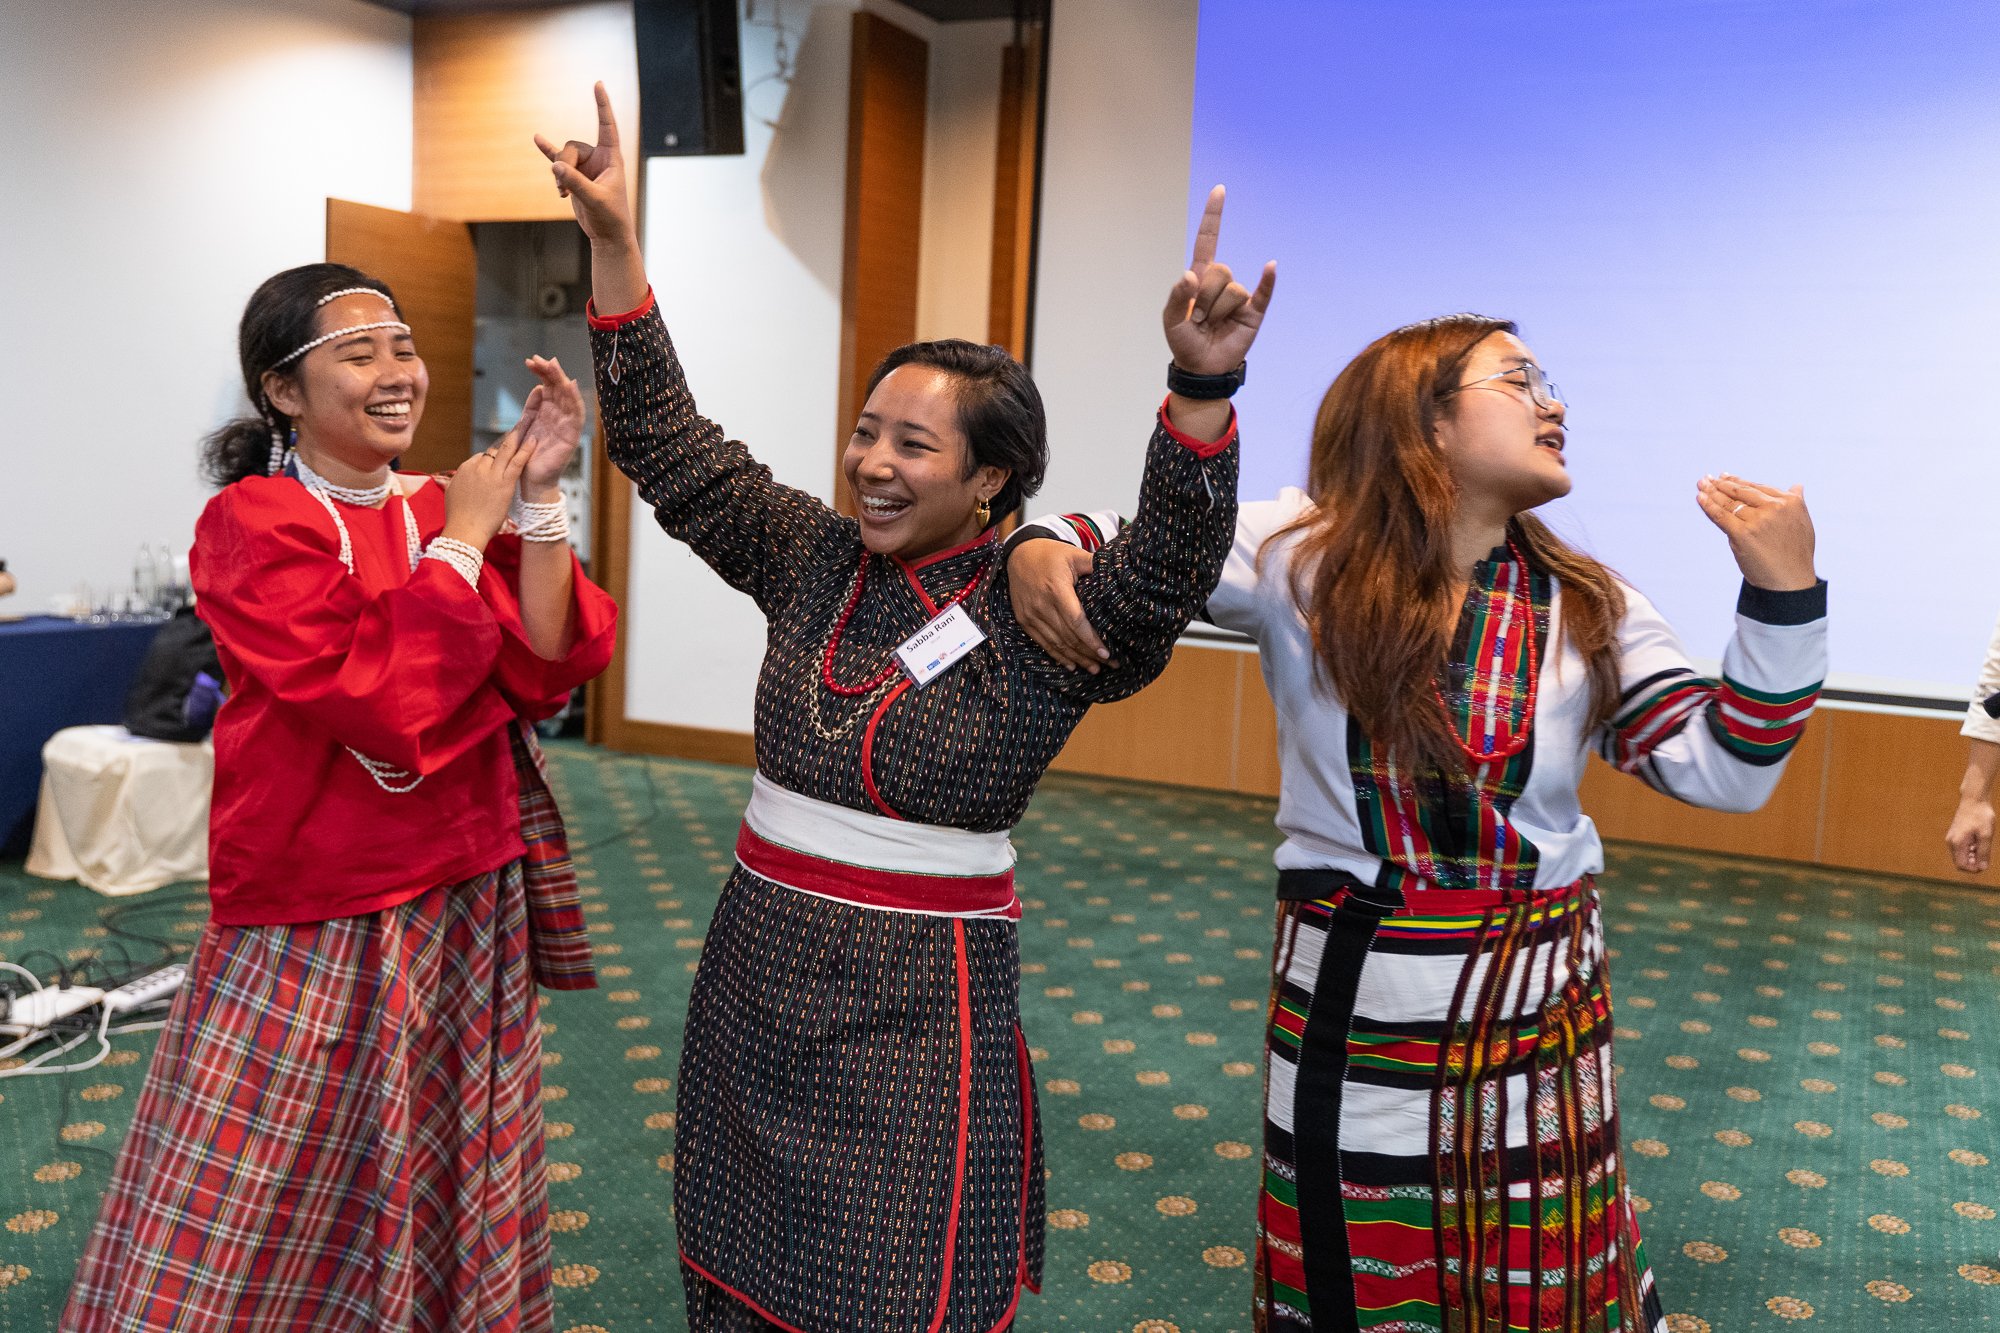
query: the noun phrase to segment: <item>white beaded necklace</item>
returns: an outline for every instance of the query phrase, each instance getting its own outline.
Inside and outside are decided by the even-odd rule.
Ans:
[[[316,472],[301,454],[294,450],[293,456],[301,482],[349,505],[372,508],[379,506],[387,499],[392,489],[391,482],[387,476],[382,482],[372,487],[345,487],[334,484]]]
[[[374,488],[352,488],[335,486],[310,468],[303,457],[295,451],[292,456],[299,482],[325,509],[335,525],[340,541],[340,560],[350,575],[356,574],[350,533],[335,504],[335,500],[358,507],[375,508],[388,498],[392,485],[389,480]],[[381,789],[392,794],[404,794],[414,790],[423,780],[422,776],[369,757],[350,747],[344,747]],[[411,573],[417,569],[420,557],[416,522],[407,497],[398,488],[397,497],[401,502],[406,552]]]

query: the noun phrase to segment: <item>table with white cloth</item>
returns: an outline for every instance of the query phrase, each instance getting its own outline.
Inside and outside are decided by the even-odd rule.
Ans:
[[[19,855],[26,848],[40,781],[42,747],[58,730],[75,725],[120,722],[124,701],[159,625],[155,622],[78,622],[55,616],[39,615],[0,621],[0,855]]]
[[[117,724],[64,728],[46,743],[40,801],[26,871],[39,877],[76,880],[97,891],[113,896],[144,892],[172,882],[207,878],[208,822],[214,755],[210,742],[178,743],[136,737]]]

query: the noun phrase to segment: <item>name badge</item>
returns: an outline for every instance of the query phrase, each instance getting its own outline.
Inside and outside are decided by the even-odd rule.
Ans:
[[[954,605],[933,619],[896,649],[897,654],[915,685],[920,688],[928,684],[986,640],[986,635],[960,605]]]

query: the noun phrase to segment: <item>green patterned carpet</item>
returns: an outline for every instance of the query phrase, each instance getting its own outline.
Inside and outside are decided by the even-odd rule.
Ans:
[[[1628,847],[1616,850],[1603,884],[1610,923],[1629,1168],[1673,1333],[1793,1328],[1971,1330],[2000,1317],[1999,1116],[1976,1034],[1993,1021],[2000,960],[2000,901],[1943,887]],[[1019,833],[1025,899],[1023,1013],[1040,1080],[1048,1142],[1050,1237],[1046,1294],[1023,1298],[1020,1329],[1216,1333],[1249,1328],[1249,1266],[1261,1084],[1257,1065],[1270,933],[1271,801],[1093,781],[1051,779]],[[682,1328],[670,1216],[673,1082],[686,991],[750,784],[747,770],[613,755],[561,744],[552,748],[599,949],[603,988],[545,1000],[547,1106],[561,1333]],[[0,1079],[0,1331],[51,1329],[132,1109],[152,1036],[122,1037],[106,1065],[72,1077]],[[103,900],[77,886],[31,880],[0,864],[0,958],[104,949]],[[202,906],[169,889],[122,923],[185,944],[199,929]]]

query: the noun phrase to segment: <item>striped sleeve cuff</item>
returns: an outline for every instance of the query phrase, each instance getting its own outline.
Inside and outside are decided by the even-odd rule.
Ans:
[[[1653,682],[1655,688],[1629,702],[1611,721],[1611,746],[1607,756],[1621,771],[1629,771],[1667,740],[1680,732],[1691,718],[1714,696],[1714,682],[1689,672],[1672,672]]]
[[[1734,756],[1754,765],[1763,766],[1781,761],[1797,743],[1820,694],[1821,682],[1794,691],[1774,692],[1754,689],[1724,675],[1707,717],[1718,742]]]

